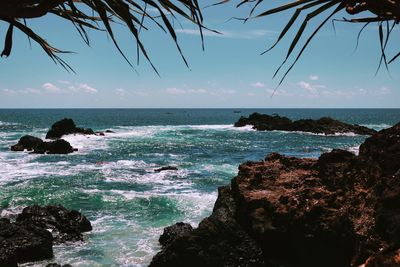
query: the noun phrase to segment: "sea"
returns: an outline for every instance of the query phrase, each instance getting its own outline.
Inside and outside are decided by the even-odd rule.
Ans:
[[[315,158],[336,148],[348,150],[357,154],[360,144],[368,137],[351,133],[326,136],[302,132],[289,132],[279,131],[261,132],[253,130],[251,126],[239,128],[232,127],[235,121],[254,112],[286,116],[292,119],[330,117],[349,123],[358,124],[379,130],[390,127],[400,121],[400,109],[0,109],[0,216],[13,218],[27,205],[38,204],[42,205],[57,204],[82,212],[92,223],[93,231],[85,234],[83,242],[62,244],[54,247],[55,256],[52,260],[25,264],[20,266],[44,266],[48,263],[55,262],[77,266],[147,266],[153,257],[160,249],[158,239],[164,227],[182,221],[197,226],[202,219],[210,214],[217,196],[217,188],[228,184],[237,173],[239,164],[248,161],[261,161],[271,152],[278,152],[289,156]],[[18,142],[19,138],[27,134],[44,138],[52,123],[64,118],[72,118],[79,127],[91,128],[96,131],[110,130],[114,132],[101,136],[68,135],[63,138],[79,151],[68,155],[37,155],[26,152],[11,152],[9,147]],[[156,173],[154,169],[169,165],[176,166],[179,170]]]

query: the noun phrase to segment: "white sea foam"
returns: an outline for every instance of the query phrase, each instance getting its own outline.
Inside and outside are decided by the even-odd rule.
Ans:
[[[347,150],[355,154],[356,155],[360,154],[359,153],[359,148],[361,147],[357,146],[355,146],[347,148]]]
[[[326,136],[330,137],[339,136],[349,136],[347,137],[361,136],[353,132],[336,133],[332,134],[316,133],[301,131],[288,131],[278,130],[274,130],[270,132],[272,132],[288,134],[300,134],[304,135],[321,136]]]
[[[66,135],[62,137],[62,138],[70,143],[72,147],[77,148],[79,152],[75,152],[75,154],[85,154],[93,150],[105,150],[109,147],[108,146],[107,142],[104,137],[100,136],[92,135],[88,135],[75,134],[71,135]]]
[[[6,122],[0,121],[0,126],[9,126],[20,125],[20,123],[10,122]]]

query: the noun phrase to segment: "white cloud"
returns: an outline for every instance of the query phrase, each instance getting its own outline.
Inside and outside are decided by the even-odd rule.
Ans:
[[[121,97],[125,96],[126,92],[125,90],[121,88],[117,88],[115,91],[116,94]]]
[[[13,94],[18,93],[14,90],[10,89],[2,89],[3,94],[10,96],[11,95],[15,95]]]
[[[82,92],[86,93],[93,94],[98,92],[98,90],[94,88],[87,84],[83,83],[76,85],[72,85],[68,86],[68,89],[73,92],[77,93]]]
[[[274,96],[280,96],[291,97],[297,95],[284,89],[275,89],[277,90],[270,89],[266,89],[266,91],[269,95]]]
[[[137,95],[138,96],[148,96],[150,95],[146,92],[137,90],[132,92],[134,93],[133,94]]]
[[[315,81],[319,80],[319,76],[315,75],[310,75],[309,78],[309,80]]]
[[[68,85],[71,83],[69,81],[61,80],[59,80],[58,83],[61,84]]]
[[[298,84],[301,88],[311,92],[315,91],[315,87],[314,89],[313,86],[309,83],[304,81],[300,81]]]
[[[232,95],[236,94],[236,91],[234,90],[229,89],[231,90],[220,90],[220,93],[226,95]]]
[[[191,89],[187,91],[190,93],[201,94],[205,94],[209,92],[205,89]]]
[[[48,92],[53,93],[57,93],[61,92],[61,89],[54,85],[55,84],[50,83],[46,83],[42,85],[42,88]]]
[[[92,87],[87,84],[79,84],[79,88],[84,92],[87,93],[91,93],[91,94],[99,92],[98,91],[98,90]]]
[[[256,82],[250,85],[253,87],[256,88],[261,88],[265,87],[265,84],[261,82]]]
[[[167,94],[176,95],[181,95],[186,93],[186,91],[182,89],[180,89],[173,87],[175,88],[169,88],[165,89],[165,91]]]
[[[27,89],[19,90],[19,92],[27,94],[41,94],[41,91],[37,89],[31,88],[25,88]]]

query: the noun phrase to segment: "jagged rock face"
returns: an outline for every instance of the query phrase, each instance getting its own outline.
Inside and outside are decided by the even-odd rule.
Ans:
[[[39,138],[27,135],[22,137],[16,145],[11,146],[11,151],[23,151],[25,150],[32,151],[32,153],[43,154],[68,154],[77,151],[70,144],[70,143],[62,139],[54,140],[56,141],[45,142]]]
[[[356,156],[348,151],[338,150],[323,154],[319,159],[302,159],[283,156],[275,153],[268,156],[263,162],[247,162],[239,166],[239,174],[232,180],[230,189],[225,187],[219,191],[219,196],[211,216],[200,223],[199,227],[182,238],[178,238],[163,249],[153,260],[151,266],[184,266],[190,257],[195,257],[194,263],[200,262],[206,266],[250,266],[293,267],[319,267],[382,266],[386,267],[399,266],[400,232],[400,123],[367,139],[360,149],[360,155]],[[256,262],[240,262],[241,257],[256,259]]]
[[[253,125],[253,128],[257,130],[264,131],[280,130],[285,131],[299,131],[330,135],[338,133],[347,133],[351,132],[356,134],[367,135],[372,135],[376,133],[376,131],[362,126],[348,124],[328,117],[324,117],[317,120],[305,119],[293,121],[286,117],[281,117],[277,115],[272,116],[264,114],[254,113],[247,118],[242,116],[234,125],[236,127],[242,127],[248,125]]]
[[[76,127],[76,126],[73,120],[68,118],[59,121],[53,124],[50,130],[48,131],[46,135],[46,139],[56,139],[60,138],[64,135],[73,134],[78,134],[93,135],[95,134],[93,130],[89,128],[88,129],[80,128]]]
[[[150,265],[151,267],[166,266],[175,266],[180,267],[193,266],[197,267],[210,266],[232,267],[241,266],[264,266],[261,250],[254,241],[233,218],[232,212],[235,210],[233,198],[231,196],[229,187],[223,187],[219,189],[219,197],[215,205],[214,211],[212,215],[201,222],[198,228],[188,233],[177,238],[164,246],[162,251],[154,257]]]
[[[9,267],[16,267],[18,263],[48,259],[53,257],[52,242],[52,235],[46,230],[30,224],[20,223],[12,223],[7,219],[0,219],[0,266]]]
[[[39,147],[43,146],[43,141],[39,138],[32,136],[28,135],[24,135],[26,136],[21,137],[19,141],[16,145],[11,146],[11,150],[14,151],[24,151],[25,149],[29,151],[31,151],[38,148]]]
[[[88,219],[76,210],[69,210],[60,205],[54,206],[43,206],[33,205],[23,209],[22,213],[17,216],[17,222],[36,226],[42,228],[51,230],[54,238],[55,242],[76,241],[82,240],[82,232],[92,231],[92,227]]]
[[[186,234],[190,233],[193,229],[191,225],[187,223],[179,222],[171,226],[165,228],[162,235],[161,235],[159,239],[159,242],[162,246],[166,246],[171,243],[176,239]]]

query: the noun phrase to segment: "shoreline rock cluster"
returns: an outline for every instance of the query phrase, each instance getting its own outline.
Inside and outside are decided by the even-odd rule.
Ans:
[[[218,197],[211,215],[203,220],[195,230],[182,223],[166,229],[167,236],[161,244],[163,248],[153,259],[149,267],[172,266],[217,266],[232,267],[236,266],[299,267],[348,267],[352,266],[367,267],[400,267],[400,123],[368,138],[361,146],[358,156],[343,150],[335,150],[321,155],[320,159],[303,159],[285,156],[275,153],[268,155],[264,161],[244,163],[240,165],[238,175],[231,180],[231,185],[219,188]]]
[[[376,131],[363,126],[349,124],[327,117],[323,117],[317,120],[309,119],[304,119],[293,121],[286,117],[282,117],[278,115],[269,116],[269,115],[257,113],[253,113],[248,117],[242,117],[233,125],[236,127],[242,127],[248,125],[252,125],[254,129],[261,131],[270,131],[274,130],[289,131],[297,131],[314,133],[318,134],[333,135],[339,133],[353,133],[361,135],[372,135],[376,133]]]
[[[33,205],[25,208],[16,218],[15,222],[11,222],[9,218],[0,218],[0,266],[9,267],[17,267],[19,263],[44,260],[53,258],[53,244],[57,244],[67,242],[83,241],[83,232],[87,232],[92,230],[92,226],[87,218],[76,210],[69,210],[60,205],[52,206],[43,206]],[[49,264],[49,266],[61,266],[56,264]]]
[[[40,138],[28,135],[21,137],[18,143],[10,147],[10,150],[15,151],[24,151],[26,150],[36,154],[69,154],[79,150],[72,147],[70,143],[63,139],[61,139],[62,136],[70,134],[95,135],[103,136],[107,133],[113,133],[113,131],[108,130],[104,132],[95,132],[91,129],[87,128],[88,129],[76,127],[75,123],[72,119],[66,118],[53,124],[49,130],[46,135],[46,139],[54,140],[52,141],[44,141]]]

